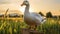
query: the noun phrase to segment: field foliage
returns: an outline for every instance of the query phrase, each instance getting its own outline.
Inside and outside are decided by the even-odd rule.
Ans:
[[[25,22],[21,21],[17,19],[18,20],[14,19],[0,19],[0,34],[21,34],[20,30],[21,32],[21,28],[28,28],[26,27],[29,25],[25,24]],[[37,27],[37,29],[39,32],[43,32],[45,34],[60,34],[60,19],[47,18],[45,23],[44,23]]]

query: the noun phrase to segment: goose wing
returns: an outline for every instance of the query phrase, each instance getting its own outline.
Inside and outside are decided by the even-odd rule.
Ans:
[[[43,18],[40,14],[36,13],[31,13],[31,14],[35,19],[40,21],[41,23],[43,19]]]
[[[30,14],[35,17],[33,18],[37,20],[34,21],[38,21],[38,22],[43,24],[46,20],[46,18],[45,18],[39,14],[38,13],[34,13],[34,12]]]

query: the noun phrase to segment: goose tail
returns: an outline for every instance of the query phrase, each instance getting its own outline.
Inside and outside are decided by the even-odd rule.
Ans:
[[[42,24],[46,22],[46,18],[45,18],[41,21],[41,25]]]

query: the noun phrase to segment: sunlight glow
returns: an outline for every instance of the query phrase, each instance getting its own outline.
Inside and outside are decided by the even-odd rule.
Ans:
[[[25,11],[25,6],[21,7],[20,6],[20,11],[23,12]],[[33,12],[35,11],[31,8],[30,7],[29,12]]]
[[[25,6],[21,7],[20,6],[20,11],[23,12],[24,12],[25,8]]]

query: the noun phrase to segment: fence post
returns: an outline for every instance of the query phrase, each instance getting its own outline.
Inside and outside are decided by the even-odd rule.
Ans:
[[[21,34],[45,34],[43,32],[39,32],[34,30],[22,29],[21,30]]]

